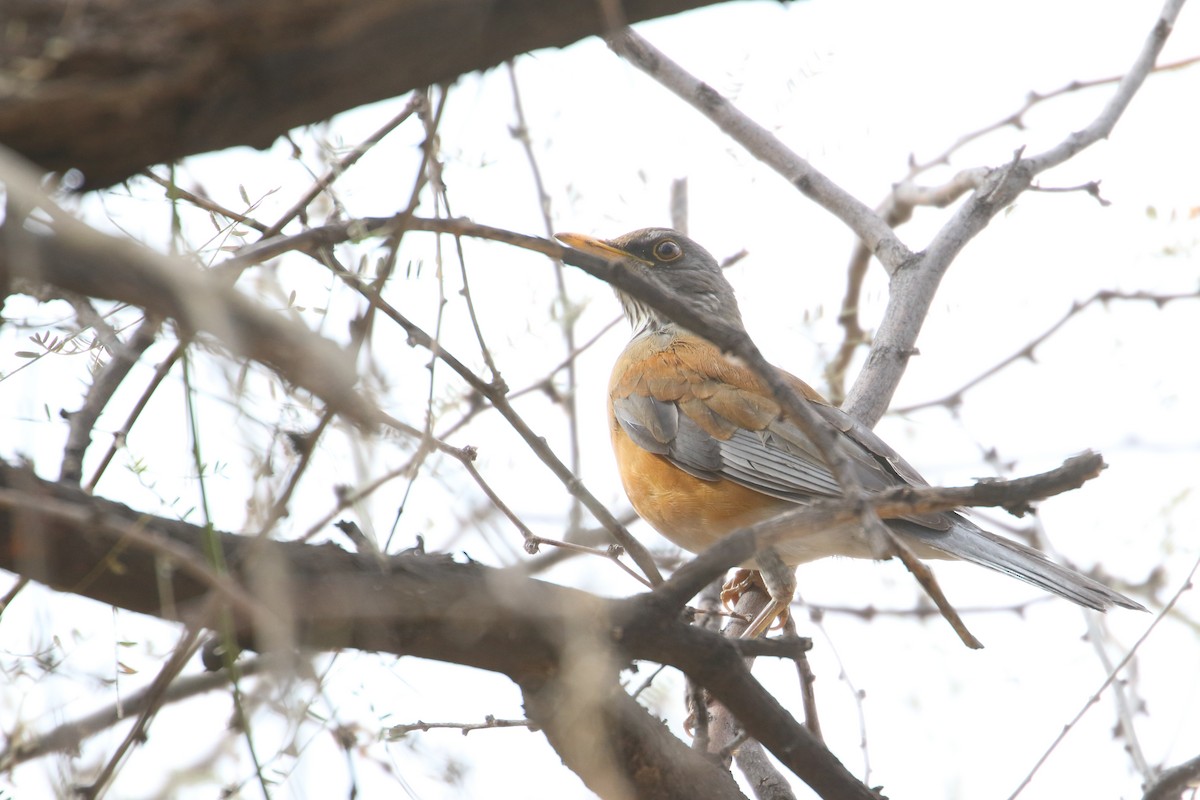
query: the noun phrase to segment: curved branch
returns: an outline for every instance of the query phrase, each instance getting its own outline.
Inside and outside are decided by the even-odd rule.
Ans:
[[[647,659],[677,667],[706,688],[743,723],[747,731],[823,797],[872,798],[872,793],[750,676],[741,660],[749,653],[777,655],[789,652],[772,643],[743,645],[685,623],[679,612],[686,600],[728,566],[741,562],[765,545],[861,512],[855,503],[830,500],[731,535],[677,572],[656,590],[616,602],[475,563],[459,564],[445,556],[353,554],[335,547],[217,533],[228,567],[228,575],[213,576],[202,553],[207,530],[184,522],[146,515],[70,486],[40,480],[29,470],[0,465],[0,567],[55,588],[153,616],[195,618],[216,596],[224,600],[239,640],[249,647],[351,648],[425,657],[503,673],[523,687],[530,719],[542,726],[572,768],[602,784],[614,763],[636,766],[651,758],[667,773],[680,766],[706,773],[713,765],[676,741],[615,689],[615,671],[628,659]],[[884,493],[871,501],[884,517],[951,508],[966,504],[1013,506],[1075,486],[1103,468],[1099,455],[1084,454],[1047,473],[1014,481],[994,481],[957,489],[903,489]],[[571,719],[556,712],[567,693],[601,694],[607,735],[604,742],[622,757],[597,763],[571,736]],[[587,667],[570,662],[584,653]]]
[[[1147,788],[1142,800],[1179,800],[1187,789],[1195,789],[1200,783],[1200,755],[1190,760],[1165,771]]]
[[[7,191],[10,211],[0,228],[0,273],[28,284],[48,284],[86,296],[124,302],[147,309],[151,314],[173,319],[186,334],[205,333],[213,335],[234,353],[269,365],[289,381],[317,395],[333,409],[360,424],[370,424],[372,407],[353,389],[358,379],[355,363],[337,345],[282,314],[271,311],[219,279],[183,259],[160,254],[136,242],[104,234],[61,210],[41,189],[34,170],[0,146],[0,177]]]
[[[886,410],[910,358],[916,352],[915,343],[941,280],[960,251],[991,222],[992,218],[1028,189],[1038,174],[1061,163],[1109,134],[1152,68],[1167,39],[1184,0],[1167,0],[1141,51],[1102,112],[1085,129],[1070,134],[1060,144],[1039,155],[1025,158],[1019,150],[1008,165],[994,170],[935,236],[925,251],[910,266],[893,275],[888,305],[863,369],[848,394],[843,409],[868,425],[874,425]]]
[[[880,216],[839,186],[786,146],[773,134],[749,118],[708,85],[693,77],[634,31],[627,29],[607,37],[608,45],[618,54],[696,108],[723,131],[821,206],[838,217],[859,236],[873,254],[891,271],[911,258],[912,254]]]
[[[81,170],[85,189],[115,184],[149,167],[189,155],[242,145],[264,148],[292,128],[325,120],[336,113],[497,65],[519,54],[546,47],[561,47],[608,28],[600,4],[538,0],[514,3],[468,0],[444,3],[417,0],[300,0],[268,4],[253,0],[211,0],[199,5],[188,1],[132,0],[80,4],[69,0],[5,0],[1,23],[8,32],[0,60],[5,86],[0,104],[0,140],[48,171]],[[621,9],[631,23],[712,4],[718,0],[626,0]]]
[[[609,600],[473,563],[460,564],[445,556],[411,555],[381,559],[371,554],[354,554],[329,545],[311,545],[218,533],[232,581],[253,598],[226,607],[240,642],[249,647],[352,648],[435,659],[506,674],[523,688],[530,719],[544,729],[570,767],[594,785],[605,785],[603,771],[619,763],[625,778],[648,790],[639,797],[693,798],[695,777],[719,787],[729,773],[679,742],[657,721],[616,690],[616,670],[629,659],[653,659],[714,681],[714,692],[772,751],[825,797],[868,799],[873,796],[823,746],[808,739],[802,727],[747,673],[738,646],[716,633],[693,628],[658,596],[645,594],[623,601]],[[40,480],[28,470],[0,466],[0,508],[0,566],[60,589],[149,615],[193,617],[209,604],[211,582],[196,578],[203,565],[204,528],[140,513],[68,486]],[[605,717],[600,745],[619,756],[596,763],[596,747],[580,747],[580,717],[560,713],[563,707],[590,708]],[[121,533],[136,525],[149,539],[122,544]],[[657,776],[691,774],[691,781],[662,782]],[[257,580],[265,564],[277,580]]]
[[[954,390],[938,398],[890,410],[896,414],[905,414],[935,406],[954,408],[961,404],[964,394],[1009,366],[1023,359],[1033,360],[1036,349],[1050,338],[1068,322],[1090,306],[1097,303],[1106,304],[1114,300],[1137,301],[1148,301],[1160,308],[1173,301],[1184,299],[1200,299],[1200,291],[1169,294],[1158,294],[1143,291],[1127,292],[1112,290],[1100,290],[1083,302],[1076,301],[1067,312],[1054,323],[1015,352],[969,380]]]
[[[1032,171],[1037,174],[1066,161],[1088,147],[1108,137],[1118,121],[1148,76],[1153,70],[1158,57],[1172,32],[1177,18],[1186,0],[1167,0],[1141,50],[1128,71],[1120,80],[1112,97],[1094,120],[1082,129],[1071,133],[1063,141],[1040,154],[1028,158]]]

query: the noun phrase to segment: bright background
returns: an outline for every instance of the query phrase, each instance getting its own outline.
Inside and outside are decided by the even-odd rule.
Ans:
[[[1153,3],[812,2],[731,3],[637,26],[646,37],[870,206],[882,199],[914,155],[920,162],[1020,107],[1027,94],[1124,72],[1158,14]],[[1088,487],[1044,504],[1040,516],[1055,547],[1084,570],[1099,564],[1116,585],[1140,584],[1161,567],[1161,590],[1135,595],[1158,613],[1200,556],[1197,299],[1166,304],[1120,301],[1088,307],[1035,352],[969,392],[956,414],[941,406],[882,420],[877,430],[935,483],[959,484],[996,472],[989,451],[1018,475],[1042,470],[1087,447],[1101,451],[1111,467]],[[801,633],[817,640],[812,656],[826,741],[851,770],[896,798],[1006,798],[1107,676],[1095,646],[1117,662],[1155,617],[1115,611],[1087,641],[1087,618],[1071,605],[968,565],[936,565],[946,593],[965,615],[986,650],[967,651],[942,620],[827,612],[818,627],[799,614]],[[518,59],[515,74],[557,229],[609,236],[667,222],[671,181],[689,179],[690,233],[720,259],[745,248],[750,254],[730,270],[751,333],[770,359],[822,388],[823,365],[840,343],[836,318],[853,238],[847,229],[721,135],[708,121],[594,40]],[[1194,68],[1152,76],[1110,138],[1039,181],[1050,188],[1099,180],[1107,208],[1083,193],[1028,193],[966,248],[943,283],[894,406],[938,399],[1024,346],[1097,290],[1197,292],[1199,72]],[[393,723],[521,718],[520,696],[508,680],[449,665],[352,653],[313,659],[322,680],[249,682],[263,703],[253,722],[256,746],[272,757],[277,797],[345,796],[353,779],[361,797],[415,797],[589,797],[538,735],[516,730],[414,733],[398,744],[377,741],[378,730]],[[176,627],[29,587],[2,617],[0,653],[9,689],[0,693],[0,724],[5,732],[42,731],[112,703],[150,681],[177,637]],[[253,531],[266,485],[279,485],[291,457],[276,429],[308,426],[312,411],[262,392],[265,382],[218,357],[197,355],[201,416],[217,527]],[[526,158],[516,139],[510,73],[503,68],[462,79],[451,89],[439,135],[453,214],[526,233],[545,234]],[[564,357],[553,268],[540,256],[485,242],[465,241],[467,269],[481,325],[507,383],[517,390],[539,381]],[[358,143],[402,108],[405,98],[356,110],[305,132],[264,152],[233,150],[187,160],[176,180],[224,205],[272,222],[324,169],[324,159]],[[206,797],[252,776],[241,737],[227,733],[229,698],[219,693],[165,708],[110,790],[109,797]],[[1141,647],[1132,681],[1139,742],[1148,763],[1168,766],[1200,753],[1200,602],[1192,591]],[[57,410],[79,406],[91,356],[24,359],[29,330],[0,332],[0,413],[8,422],[0,456],[27,455],[52,478],[66,432]],[[415,483],[392,541],[398,550],[423,534],[428,546],[498,565],[523,561],[519,534],[492,510],[454,462],[430,460]],[[150,512],[185,514],[197,498],[177,370],[96,491]],[[1113,699],[1106,694],[1058,748],[1021,797],[1140,797],[1140,779],[1114,730]],[[494,413],[448,439],[480,448],[479,471],[538,534],[561,538],[570,498]],[[360,484],[408,461],[412,443],[390,437],[362,442],[338,431],[325,438],[280,535],[298,536],[332,507],[334,483]],[[1112,92],[1103,86],[1035,106],[1022,130],[1004,129],[954,154],[951,164],[919,179],[933,185],[963,167],[1003,165],[1020,146],[1037,153],[1090,121]],[[611,509],[627,509],[608,450],[602,401],[609,368],[628,336],[622,323],[577,358],[582,479]],[[800,568],[800,595],[817,608],[912,609],[921,593],[898,565],[828,560]],[[392,215],[407,203],[424,133],[410,121],[336,183],[343,216]],[[288,257],[242,280],[281,308],[292,290],[302,319],[340,342],[360,302],[308,260]],[[430,391],[427,354],[382,329],[363,367],[387,411],[420,427]],[[76,201],[89,223],[167,248],[171,209],[160,188],[141,180]],[[408,233],[387,297],[427,330],[434,330],[439,289],[434,236]],[[117,739],[98,739],[79,756],[26,764],[11,776],[18,797],[32,797],[106,759]],[[483,373],[447,238],[442,345]],[[579,343],[599,331],[619,313],[607,287],[571,270],[565,275]],[[576,559],[543,577],[619,597],[638,587],[602,561]],[[559,408],[536,391],[515,404],[565,458],[567,429]],[[406,484],[395,480],[360,507],[359,525],[383,542]],[[211,261],[238,238],[217,238],[207,214],[184,208],[185,239]],[[679,732],[683,716],[681,677],[665,673],[644,699]],[[448,424],[462,411],[462,386],[443,365],[434,372],[434,403]],[[1162,61],[1200,55],[1200,20],[1186,8]],[[913,250],[923,247],[953,210],[920,209],[899,235]],[[69,308],[12,300],[5,317],[70,327]],[[799,714],[794,675],[786,665],[760,663],[755,670]],[[860,317],[873,328],[886,300],[886,277],[874,266]],[[339,247],[344,264],[383,256],[379,241]],[[115,430],[135,396],[135,379],[99,426]],[[348,756],[330,734],[339,725],[357,734]],[[163,344],[141,361],[143,379],[167,350]],[[634,531],[658,550],[670,547],[641,524]],[[253,491],[255,472],[268,462],[277,472]],[[333,210],[318,200],[314,221]]]

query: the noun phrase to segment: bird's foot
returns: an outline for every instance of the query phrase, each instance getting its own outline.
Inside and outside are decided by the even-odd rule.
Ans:
[[[788,618],[790,604],[795,592],[795,577],[793,569],[789,567],[772,551],[765,551],[756,557],[763,569],[759,570],[738,569],[722,587],[721,598],[726,607],[732,612],[743,594],[756,589],[770,597],[770,601],[749,623],[741,638],[756,638],[771,629],[783,627]]]

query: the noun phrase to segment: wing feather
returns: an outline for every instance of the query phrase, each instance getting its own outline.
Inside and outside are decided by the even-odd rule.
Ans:
[[[795,503],[840,495],[840,487],[813,444],[799,427],[787,420],[763,383],[754,373],[734,362],[713,356],[714,351],[703,342],[679,336],[667,350],[655,351],[652,341],[631,344],[647,351],[624,360],[625,368],[612,376],[613,415],[632,441],[643,449],[663,456],[688,473],[705,480],[727,479],[764,494]],[[838,441],[865,489],[875,492],[898,484],[927,485],[918,472],[868,428],[826,402],[813,390],[793,375],[782,373],[825,419],[845,435]],[[937,531],[947,531],[954,523],[949,514],[912,515],[909,520]],[[653,357],[652,369],[643,360]]]

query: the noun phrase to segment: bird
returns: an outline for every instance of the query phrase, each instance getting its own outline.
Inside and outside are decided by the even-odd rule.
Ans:
[[[635,511],[664,537],[685,550],[700,553],[734,531],[820,499],[841,497],[841,488],[817,448],[796,424],[788,419],[761,376],[701,336],[682,327],[660,311],[617,288],[616,293],[634,333],[613,367],[608,387],[608,423],[621,482]],[[1141,605],[1099,582],[1051,560],[1037,550],[982,529],[958,511],[916,513],[884,523],[921,559],[960,559],[1014,577],[1088,608],[1104,611],[1113,606],[1143,610]],[[733,288],[714,256],[687,236],[667,228],[643,228],[608,240],[577,233],[554,234],[562,243],[648,277],[712,320],[746,331]],[[868,494],[900,486],[929,486],[921,474],[869,428],[830,403],[800,378],[778,370],[800,397],[837,432],[837,445]],[[793,577],[766,581],[778,617],[792,600],[795,566],[830,556],[877,558],[859,526],[842,525],[779,542],[773,549]],[[773,620],[758,618],[748,635],[762,634]],[[762,552],[747,567],[766,570]]]

